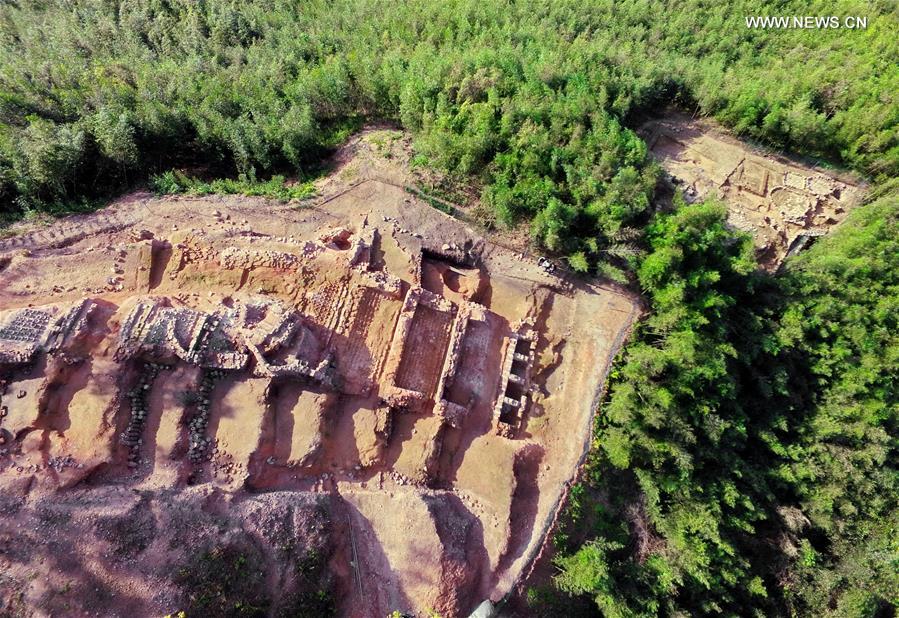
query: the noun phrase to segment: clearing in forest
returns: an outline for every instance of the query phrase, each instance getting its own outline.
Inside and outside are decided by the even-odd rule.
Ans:
[[[329,581],[341,615],[383,616],[394,610],[465,616],[482,600],[503,598],[533,561],[590,440],[593,411],[611,359],[637,313],[635,300],[617,289],[548,271],[530,256],[494,243],[472,229],[413,197],[389,173],[378,174],[356,155],[367,143],[357,138],[335,172],[321,183],[323,198],[305,208],[242,197],[160,198],[136,193],[95,214],[67,218],[43,230],[0,242],[0,485],[4,499],[0,533],[16,540],[17,554],[2,570],[24,607],[52,613],[71,606],[108,615],[128,612],[161,615],[188,607],[199,598],[177,574],[198,570],[211,588],[234,552],[259,570],[259,602],[286,611]],[[309,579],[326,565],[329,576]]]
[[[728,208],[728,220],[734,227],[753,234],[761,265],[770,269],[776,268],[787,255],[800,250],[816,237],[825,234],[835,225],[844,220],[849,210],[861,202],[864,188],[859,181],[843,173],[813,167],[756,149],[732,138],[708,119],[695,119],[683,113],[672,113],[662,119],[647,123],[640,130],[651,151],[690,202],[710,197],[721,198]]]

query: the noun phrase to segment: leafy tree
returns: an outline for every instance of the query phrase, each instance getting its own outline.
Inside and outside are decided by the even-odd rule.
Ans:
[[[852,213],[846,225],[806,253],[788,261],[785,272],[775,278],[756,272],[746,239],[726,229],[723,208],[714,204],[678,205],[674,213],[659,215],[647,229],[649,252],[636,271],[652,307],[614,371],[610,393],[602,407],[587,487],[594,497],[595,511],[585,516],[582,498],[559,537],[567,549],[557,561],[559,590],[592,596],[605,615],[712,614],[743,615],[888,615],[899,603],[899,545],[894,541],[899,505],[897,362],[896,305],[899,300],[899,197],[887,187],[885,197]]]

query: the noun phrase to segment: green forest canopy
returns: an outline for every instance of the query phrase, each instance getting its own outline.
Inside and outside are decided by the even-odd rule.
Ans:
[[[782,1],[738,0],[728,3],[686,0],[383,1],[72,0],[65,2],[14,0],[0,6],[0,214],[20,215],[122,190],[150,173],[199,162],[247,178],[302,174],[364,120],[391,119],[416,134],[416,148],[432,165],[476,180],[500,224],[530,223],[533,239],[549,252],[569,256],[572,267],[631,280],[645,293],[651,311],[619,358],[601,414],[587,482],[578,487],[561,534],[554,587],[534,595],[533,612],[567,616],[586,598],[606,616],[705,615],[895,615],[899,585],[897,438],[899,191],[892,179],[899,176],[899,15],[893,0]],[[659,174],[631,126],[671,102],[716,117],[741,136],[852,168],[870,179],[877,195],[834,234],[794,260],[776,278],[757,271],[748,240],[728,229],[719,204],[677,205],[673,212],[653,214],[650,204]],[[867,15],[866,31],[746,29],[745,15]],[[642,254],[621,250],[621,241],[641,235]]]
[[[602,406],[586,481],[577,489],[558,543],[556,584],[564,591],[591,596],[606,616],[703,615],[756,616],[893,616],[899,601],[899,196],[893,193],[857,210],[830,238],[788,262],[787,271],[775,278],[756,270],[749,240],[726,227],[724,209],[716,204],[681,205],[673,214],[657,216],[647,229],[649,252],[636,271],[651,308],[650,316],[640,324],[613,372],[609,394]],[[547,615],[558,615],[558,607],[545,600]]]

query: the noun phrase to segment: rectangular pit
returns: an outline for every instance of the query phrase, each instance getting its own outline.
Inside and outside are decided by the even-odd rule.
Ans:
[[[495,393],[495,383],[501,364],[500,345],[502,340],[496,335],[490,321],[468,321],[457,365],[457,370],[450,383],[444,392],[444,398],[451,403],[467,407],[472,407],[485,402],[490,403]]]
[[[338,356],[340,372],[347,384],[354,383],[359,387],[350,390],[360,393],[372,384],[383,363],[389,349],[392,332],[403,303],[378,289],[363,286],[356,291],[353,304],[354,310],[346,338],[342,342]]]
[[[402,355],[396,377],[396,386],[407,390],[421,392],[428,398],[432,397],[441,372],[448,343],[453,319],[452,314],[437,310],[422,303],[418,303],[415,308],[408,336],[405,342]]]

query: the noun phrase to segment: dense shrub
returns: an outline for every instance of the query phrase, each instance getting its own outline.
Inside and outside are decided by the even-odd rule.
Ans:
[[[672,214],[660,215],[647,230],[649,252],[637,271],[651,306],[651,315],[640,325],[613,372],[610,392],[601,409],[587,480],[570,512],[561,534],[556,583],[565,592],[591,595],[607,616],[706,615],[784,615],[891,616],[899,605],[899,464],[899,195],[888,195],[852,213],[845,225],[807,252],[787,262],[786,272],[775,278],[755,270],[746,239],[725,227],[723,209],[713,204],[682,205]]]

